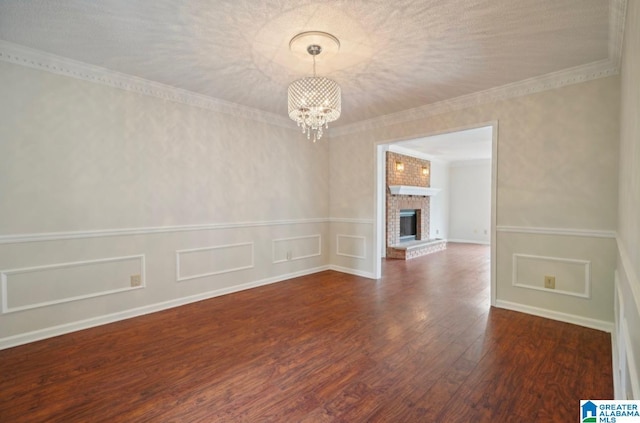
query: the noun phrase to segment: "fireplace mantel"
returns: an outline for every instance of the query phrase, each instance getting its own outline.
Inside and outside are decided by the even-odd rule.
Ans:
[[[439,193],[442,189],[435,188],[414,186],[402,185],[390,185],[389,188],[392,195],[402,195],[425,196],[433,196]]]

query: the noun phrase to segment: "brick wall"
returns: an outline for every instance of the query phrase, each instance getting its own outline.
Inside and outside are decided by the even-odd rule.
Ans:
[[[391,152],[387,152],[386,155],[387,162],[386,167],[387,186],[392,185],[404,185],[426,187],[430,186],[430,161],[420,159]],[[404,167],[403,171],[396,171],[396,162],[403,162]],[[429,171],[429,175],[422,175],[422,167],[426,167]]]
[[[429,216],[430,201],[429,197],[420,196],[398,195],[391,195],[388,189],[389,185],[404,185],[426,187],[430,187],[430,162],[428,161],[391,152],[386,152],[386,172],[387,190],[386,194],[387,238],[387,247],[394,245],[399,243],[399,233],[400,217],[399,213],[401,209],[414,209],[418,210],[417,223],[417,239],[422,240],[428,240],[429,234],[430,214]],[[396,162],[403,162],[404,170],[400,171],[396,169]],[[425,166],[429,171],[428,175],[423,175],[422,170]]]

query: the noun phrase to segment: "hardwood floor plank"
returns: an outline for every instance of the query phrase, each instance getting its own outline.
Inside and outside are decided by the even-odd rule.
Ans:
[[[580,398],[609,398],[613,396],[610,334],[506,310],[489,308],[489,247],[452,243],[447,250],[409,261],[391,260],[383,261],[383,278],[379,281],[328,271],[17,347],[0,351],[0,422],[403,422],[576,421]]]

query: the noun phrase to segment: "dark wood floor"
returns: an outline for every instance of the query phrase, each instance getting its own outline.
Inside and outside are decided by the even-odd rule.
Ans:
[[[567,422],[579,420],[579,399],[613,398],[610,335],[595,330],[489,307],[489,248],[482,246],[451,244],[449,250],[409,261],[385,261],[382,280],[376,281],[329,271],[2,351],[0,351],[0,422],[464,422]]]

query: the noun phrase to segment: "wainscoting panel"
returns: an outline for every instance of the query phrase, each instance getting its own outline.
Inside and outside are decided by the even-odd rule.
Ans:
[[[336,238],[336,246],[337,244],[336,253],[337,255],[342,256],[360,259],[366,259],[366,238],[363,236],[358,236],[338,234]]]
[[[181,250],[176,251],[176,280],[179,282],[247,269],[254,268],[254,242],[247,242],[245,243],[223,245],[200,248]]]
[[[640,336],[637,329],[640,325],[640,298],[638,291],[640,280],[632,265],[631,259],[623,242],[618,240],[618,267],[615,273],[615,288],[616,292],[615,301],[615,333],[612,339],[613,343],[614,385],[615,399],[623,400],[640,399]]]
[[[535,314],[543,314],[547,317],[591,327],[612,328],[614,319],[614,286],[613,276],[616,265],[615,239],[594,234],[592,237],[585,233],[567,235],[564,231],[559,230],[557,234],[548,232],[538,233],[531,230],[521,232],[509,231],[498,231],[496,235],[496,254],[497,306],[506,305],[510,308]],[[547,289],[544,285],[545,276],[555,276],[555,289]]]
[[[53,264],[0,271],[0,275],[2,287],[2,313],[8,313],[37,308],[126,291],[145,287],[145,255],[136,255],[134,256],[105,258],[93,260]],[[132,287],[132,276],[140,280]]]
[[[331,239],[328,218],[291,220],[131,229],[70,233],[13,235],[0,243],[1,304],[0,309],[0,349],[165,309],[329,269],[329,245],[325,240]],[[291,260],[273,266],[273,245],[291,252]],[[142,290],[131,286],[131,276],[140,274]]]
[[[331,244],[331,268],[334,270],[373,279],[377,279],[376,268],[381,264],[374,262],[375,253],[374,255],[375,241],[374,232],[375,222],[371,219],[359,219],[331,218],[330,242]]]
[[[520,254],[513,254],[513,273],[512,284],[518,287],[545,291],[551,293],[569,295],[585,298],[591,298],[591,261],[583,260]],[[545,288],[544,281],[547,275],[555,277],[555,289]]]
[[[294,237],[275,239],[272,242],[272,263],[275,264],[295,260],[299,260],[314,257],[321,256],[322,252],[321,238],[321,234],[314,234],[314,235]]]

